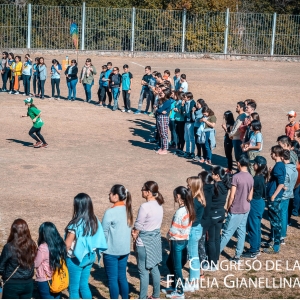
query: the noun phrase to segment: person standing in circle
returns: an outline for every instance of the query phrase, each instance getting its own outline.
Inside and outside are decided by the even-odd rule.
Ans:
[[[39,147],[46,148],[48,145],[44,138],[41,134],[41,129],[44,124],[44,123],[40,117],[41,113],[41,112],[33,103],[33,98],[26,98],[24,101],[26,106],[28,107],[27,115],[22,115],[21,118],[24,117],[28,117],[28,116],[32,119],[33,123],[33,125],[29,132],[29,134],[36,142],[36,144],[34,144],[34,148],[41,148]]]

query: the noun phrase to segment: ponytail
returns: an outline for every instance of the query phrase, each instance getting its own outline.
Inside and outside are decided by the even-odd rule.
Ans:
[[[111,193],[114,195],[118,194],[120,202],[121,201],[126,201],[125,203],[126,207],[127,221],[128,226],[131,227],[133,224],[133,220],[132,203],[132,199],[131,194],[123,185],[117,184],[111,188]]]
[[[193,198],[197,198],[197,199],[205,208],[206,204],[206,200],[204,195],[203,186],[203,181],[197,176],[193,176],[188,178],[187,179],[187,183],[189,186],[190,191],[191,189],[192,196]]]
[[[179,196],[180,194],[181,200],[183,200],[187,210],[189,214],[189,222],[193,222],[195,220],[196,216],[196,214],[194,208],[193,197],[192,192],[191,190],[186,188],[187,187],[179,186],[173,192],[174,199],[176,199],[178,194]]]
[[[215,175],[218,175],[222,182],[228,190],[229,189],[231,188],[231,178],[230,174],[225,172],[224,168],[220,167],[222,166],[217,166],[212,169],[212,173]],[[219,193],[218,190],[218,185],[216,181],[214,184],[214,192],[217,197]]]
[[[146,191],[148,191],[152,193],[152,194],[155,198],[159,205],[165,204],[164,203],[164,199],[162,195],[159,191],[159,188],[157,183],[153,181],[148,181],[144,183],[143,188]]]

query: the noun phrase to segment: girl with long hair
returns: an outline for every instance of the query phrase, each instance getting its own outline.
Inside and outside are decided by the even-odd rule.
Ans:
[[[50,71],[51,77],[52,96],[53,99],[59,100],[60,98],[60,75],[61,77],[62,68],[61,64],[55,59],[52,60],[51,73]],[[55,89],[56,87],[57,94],[56,98],[55,96]]]
[[[33,98],[26,98],[24,101],[26,106],[28,107],[27,114],[28,115],[22,115],[21,118],[24,117],[29,117],[32,119],[33,125],[29,132],[29,134],[36,142],[36,144],[34,144],[34,148],[40,148],[40,147],[44,148],[48,147],[48,145],[45,140],[41,133],[41,129],[44,124],[40,116],[41,116],[41,112],[33,103]]]
[[[94,83],[94,75],[98,74],[97,73],[96,69],[93,65],[90,58],[87,58],[85,64],[82,69],[81,72],[79,82],[82,83],[85,91],[86,97],[86,102],[90,102],[92,97],[91,90]]]
[[[231,179],[230,174],[226,173],[225,169],[220,166],[216,166],[212,168],[212,177],[214,181],[214,192],[212,198],[212,202],[209,214],[210,220],[208,228],[208,239],[207,248],[208,260],[210,267],[210,271],[215,271],[218,260],[219,260],[220,252],[221,229],[225,218],[225,208],[226,202],[228,198],[228,192],[231,187]]]
[[[5,299],[31,299],[33,291],[33,281],[32,279],[34,275],[34,261],[37,251],[37,247],[34,241],[32,240],[29,228],[26,222],[22,219],[16,219],[12,224],[9,236],[7,242],[4,246],[0,258],[0,274],[4,282],[2,298]]]
[[[71,66],[68,66],[65,72],[68,90],[68,100],[75,101],[76,99],[76,86],[78,82],[78,78],[77,73],[78,75],[78,70],[77,61],[74,59],[72,59],[71,62]]]
[[[15,58],[13,53],[8,53],[8,59],[6,61],[6,66],[9,71],[8,75],[9,79],[10,86],[9,89],[8,93],[11,94],[13,93],[14,83],[14,75],[11,69],[15,67]]]
[[[261,239],[261,223],[263,214],[265,207],[265,203],[264,199],[266,196],[266,185],[269,175],[267,161],[264,157],[260,156],[255,156],[254,163],[253,167],[255,172],[254,181],[253,193],[253,197],[250,203],[250,211],[248,217],[247,223],[248,235],[248,239],[250,246],[250,250],[242,254],[242,257],[245,258],[256,259],[258,254],[260,253]]]
[[[1,70],[1,74],[3,83],[1,91],[4,92],[8,91],[7,90],[7,82],[9,74],[10,69],[7,66],[8,56],[8,52],[4,51],[2,53]]]
[[[193,291],[199,289],[198,280],[200,276],[200,265],[198,249],[198,243],[202,236],[203,229],[201,225],[201,221],[206,203],[203,190],[203,184],[201,179],[197,176],[187,178],[187,187],[192,193],[195,215],[195,220],[193,221],[189,236],[188,243],[188,254],[190,262],[189,278],[189,282],[192,283],[185,286],[185,291]]]
[[[128,257],[130,252],[131,230],[133,223],[132,200],[130,192],[122,185],[116,184],[111,189],[109,195],[109,201],[114,205],[109,209],[105,211],[102,222],[103,229],[107,243],[107,249],[104,253],[103,260],[106,273],[108,280],[108,285],[111,299],[118,299],[120,294],[124,300],[129,298],[129,287],[126,275]]]
[[[46,80],[47,78],[47,67],[44,61],[44,58],[42,57],[39,58],[39,63],[37,68],[38,70],[38,74],[39,78],[38,82],[39,86],[39,91],[41,92],[40,97],[43,101],[44,97],[45,89],[44,90]]]
[[[64,262],[65,262],[67,253],[65,244],[56,227],[53,223],[49,222],[43,222],[39,228],[38,247],[38,251],[34,263],[36,270],[36,279],[39,292],[42,299],[61,299],[61,293],[55,294],[50,291],[49,282],[51,280],[53,273],[57,270],[61,270]]]
[[[175,112],[174,116],[175,122],[175,127],[177,138],[177,151],[175,152],[183,152],[184,146],[185,145],[184,132],[185,123],[184,119],[184,115],[181,108],[182,106],[182,98],[184,93],[179,91],[176,91],[175,94],[176,94],[175,101],[176,102],[175,105],[174,112]]]
[[[173,191],[174,201],[179,207],[175,213],[173,217],[172,223],[167,236],[170,242],[170,253],[166,263],[171,275],[174,274],[174,280],[172,283],[172,288],[162,289],[162,292],[167,293],[167,298],[184,298],[183,282],[182,268],[186,262],[187,255],[187,247],[192,223],[195,219],[195,213],[193,201],[192,191],[183,186],[179,186]]]
[[[66,260],[70,278],[69,287],[69,297],[73,299],[80,299],[79,291],[82,299],[91,299],[92,295],[88,283],[91,269],[96,257],[96,250],[102,252],[107,249],[107,245],[101,223],[95,215],[91,198],[86,193],[81,193],[75,196],[73,204],[73,215],[71,220],[66,227],[65,230],[66,235],[65,242],[67,250],[67,260]]]
[[[38,64],[39,66],[39,57],[36,57],[35,59],[35,63],[34,63],[32,68],[33,72],[33,92],[35,97],[40,97],[40,86],[38,80],[39,82]],[[37,86],[38,88],[38,93],[37,90]]]
[[[12,93],[16,95],[19,94],[20,82],[22,74],[22,71],[23,65],[21,61],[21,56],[15,56],[15,63],[11,65],[12,76],[14,76],[13,82],[14,82],[13,86],[13,90],[10,94]]]
[[[227,168],[226,172],[231,173],[232,173],[233,167],[233,159],[232,154],[233,146],[232,139],[229,138],[229,134],[231,131],[235,122],[234,117],[232,112],[228,110],[228,111],[225,112],[223,116],[223,121],[222,125],[221,125],[225,133],[224,138],[224,147],[225,155],[227,159]]]
[[[153,285],[153,293],[150,298],[160,298],[160,274],[158,266],[162,259],[161,233],[160,230],[163,218],[163,209],[162,204],[164,203],[164,199],[159,190],[158,184],[153,181],[146,181],[141,189],[142,193],[142,197],[147,201],[141,205],[139,209],[132,233],[137,255],[138,270],[140,278],[140,292],[139,299],[146,299],[149,285],[149,273],[151,273]]]
[[[32,61],[29,54],[26,54],[25,56],[25,60],[23,64],[22,77],[23,82],[24,90],[25,95],[29,97],[30,96],[32,96],[30,92],[30,82],[32,74]]]
[[[171,97],[171,92],[170,88],[165,88],[160,94],[159,107],[156,111],[157,119],[157,128],[159,133],[161,144],[161,148],[155,153],[162,155],[167,154],[168,146],[168,137],[169,119],[169,115],[171,108],[171,107],[173,100],[169,98]]]

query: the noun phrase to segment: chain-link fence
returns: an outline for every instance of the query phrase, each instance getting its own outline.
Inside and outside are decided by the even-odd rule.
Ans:
[[[78,26],[79,36],[79,49],[83,50],[124,51],[146,51],[204,53],[283,55],[300,55],[300,15],[287,15],[244,13],[218,12],[198,13],[176,10],[152,10],[129,8],[106,8],[86,7],[84,2],[82,7],[76,6],[68,7],[28,5],[24,6],[17,6],[12,4],[0,5],[0,48],[75,49],[69,31],[71,22],[75,22]]]

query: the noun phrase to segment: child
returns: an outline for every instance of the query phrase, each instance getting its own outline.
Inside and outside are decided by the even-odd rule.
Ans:
[[[297,167],[298,163],[298,157],[295,151],[292,150],[292,142],[290,138],[291,137],[285,136],[287,135],[282,135],[277,138],[278,145],[282,147],[285,150],[289,150],[290,152],[290,162],[296,165]]]
[[[177,68],[175,70],[175,76],[173,78],[174,83],[174,87],[175,91],[179,91],[181,86],[180,79],[180,70],[181,69]]]
[[[195,145],[194,126],[194,122],[192,118],[192,111],[193,107],[195,107],[196,103],[193,99],[193,95],[191,92],[187,92],[184,96],[183,100],[181,104],[181,108],[184,116],[185,126],[184,134],[186,143],[186,152],[184,155],[185,158],[192,159],[196,156],[194,154],[195,150]]]
[[[169,70],[165,70],[164,72],[163,79],[171,82],[170,71]]]
[[[252,130],[251,129],[251,122],[255,120],[260,121],[260,117],[258,113],[256,112],[252,113],[251,113],[249,117],[249,121],[250,121],[246,129],[243,140],[243,143],[245,143],[249,142],[250,138],[250,135]]]
[[[112,72],[109,78],[110,86],[112,94],[113,99],[114,101],[114,105],[112,110],[115,111],[119,109],[118,102],[119,97],[120,93],[120,87],[122,83],[122,77],[119,73],[119,69],[118,67],[114,67]]]
[[[171,109],[169,119],[169,128],[171,135],[171,140],[169,143],[170,148],[176,148],[177,143],[178,139],[176,131],[175,122],[175,115],[176,113],[174,109],[176,108],[176,103],[178,102],[177,95],[175,91],[172,91],[171,98],[173,101],[171,105]]]
[[[251,122],[251,127],[252,131],[250,135],[250,139],[248,143],[242,144],[242,148],[243,152],[247,152],[248,154],[249,159],[253,161],[255,157],[259,154],[263,147],[263,137],[261,133],[261,126],[262,128],[260,121],[255,120]],[[252,176],[256,175],[252,163],[249,164],[249,169]]]
[[[271,226],[271,231],[275,240],[272,242],[272,238],[264,245],[268,248],[263,250],[265,253],[272,254],[278,253],[280,250],[281,228],[281,211],[280,207],[283,194],[284,190],[284,185],[286,174],[286,169],[284,163],[282,162],[283,150],[281,146],[276,145],[271,148],[271,158],[275,161],[275,165],[272,170],[270,174],[270,178],[268,183],[266,192],[269,218]]]
[[[35,63],[33,65],[33,92],[35,97],[39,97],[41,95],[39,95],[40,93],[38,79],[39,75],[38,77],[38,71],[39,57],[36,57],[35,59]],[[36,87],[38,87],[38,94],[36,88]]]
[[[183,153],[183,151],[185,143],[184,132],[185,125],[184,116],[181,107],[182,103],[182,99],[184,95],[184,93],[179,91],[175,94],[177,95],[175,98],[175,106],[174,110],[175,114],[174,116],[175,122],[175,128],[177,136],[177,148],[178,153]]]
[[[181,74],[180,79],[180,81],[181,85],[179,90],[185,93],[189,92],[188,91],[188,84],[186,79],[186,75],[185,74]]]
[[[32,74],[32,61],[29,54],[26,54],[25,57],[25,62],[23,63],[23,67],[22,76],[24,88],[24,92],[26,96],[32,96],[30,93],[30,81]]]
[[[98,95],[98,100],[99,100],[98,104],[100,107],[104,107],[105,106],[106,96],[106,88],[108,85],[108,81],[104,81],[107,69],[107,65],[103,65],[102,68],[102,70],[100,74],[99,81],[99,87],[97,95]]]
[[[290,153],[293,151],[285,150],[284,149],[282,159],[285,164],[286,174],[284,185],[284,191],[280,207],[281,209],[281,226],[282,224],[281,233],[281,239],[280,243],[285,245],[285,240],[287,231],[288,219],[288,214],[289,202],[291,198],[295,198],[293,193],[295,185],[297,181],[298,176],[298,172],[296,168],[296,165],[290,161]]]
[[[112,94],[110,90],[110,76],[113,71],[112,64],[111,62],[107,62],[106,67],[107,65],[107,70],[105,71],[105,75],[102,79],[103,83],[103,88],[104,86],[108,97],[109,102],[108,105],[109,108],[111,106],[112,98]],[[105,103],[106,97],[104,97],[104,101],[103,105],[105,108]]]
[[[225,155],[227,159],[227,168],[226,172],[228,173],[232,173],[233,165],[233,161],[232,152],[233,148],[232,139],[229,138],[229,134],[231,131],[235,122],[233,114],[231,111],[226,111],[224,114],[223,118],[223,122],[222,127],[223,128],[225,132],[224,141],[224,147]]]
[[[194,209],[193,202],[192,192],[183,186],[179,186],[174,190],[173,194],[175,203],[178,203],[179,207],[173,217],[172,224],[167,235],[170,242],[170,253],[166,263],[171,275],[174,274],[172,288],[161,290],[166,293],[171,292],[167,297],[173,299],[179,298],[184,299],[183,285],[183,280],[182,269],[186,261],[187,256],[186,253],[192,223],[195,218],[195,213]]]
[[[250,247],[249,251],[242,254],[242,257],[245,258],[256,259],[258,254],[260,253],[261,235],[261,223],[263,214],[265,207],[265,203],[264,199],[266,195],[265,194],[266,183],[268,179],[268,171],[267,162],[265,158],[261,156],[255,156],[254,163],[253,167],[255,172],[254,180],[253,193],[253,197],[250,203],[250,210],[247,221],[248,227],[248,235]]]
[[[23,66],[21,60],[21,56],[15,56],[15,64],[14,62],[11,66],[11,70],[14,77],[13,82],[14,82],[13,87],[14,93],[15,95],[19,94],[20,83],[22,72],[22,68]]]
[[[154,104],[156,95],[155,93],[155,89],[156,85],[159,81],[160,84],[162,82],[159,78],[157,82],[157,74],[161,74],[156,71],[153,71],[152,73],[152,77],[150,78],[148,86],[149,88],[149,99],[151,106],[151,112],[149,114],[150,117],[154,117]]]
[[[132,80],[133,76],[131,72],[129,72],[129,67],[126,63],[123,67],[124,74],[123,72],[122,77],[122,93],[124,104],[124,109],[121,111],[129,113],[131,112],[130,105],[130,96],[131,92]]]
[[[299,123],[295,121],[296,116],[297,116],[296,112],[292,110],[293,111],[289,111],[288,114],[287,113],[289,123],[286,125],[285,130],[285,134],[292,140],[294,140],[294,135],[295,131],[299,129]]]
[[[62,70],[62,67],[59,62],[55,59],[52,60],[51,73],[51,78],[52,94],[52,98],[55,98],[56,100],[60,99],[60,74]],[[56,86],[57,93],[57,97],[55,97],[55,88]]]

